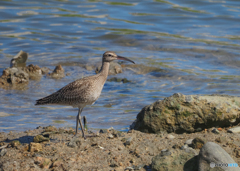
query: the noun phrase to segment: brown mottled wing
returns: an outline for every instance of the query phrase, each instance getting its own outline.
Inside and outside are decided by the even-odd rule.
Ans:
[[[89,79],[89,77],[85,77],[85,78],[77,80],[67,85],[56,92],[48,96],[38,100],[37,101],[35,105],[53,104],[66,105],[76,106],[76,104],[81,103],[86,103],[88,96],[89,92],[90,93],[92,92],[90,90],[93,85],[92,79]]]

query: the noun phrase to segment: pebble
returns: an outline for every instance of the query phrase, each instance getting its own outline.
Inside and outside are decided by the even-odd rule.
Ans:
[[[111,139],[113,139],[115,137],[111,134],[110,134],[107,136]]]
[[[211,131],[214,132],[212,133],[219,134],[219,130],[215,128]]]
[[[176,137],[170,134],[168,134],[166,138],[169,139],[174,139]]]
[[[2,157],[3,156],[7,153],[7,149],[3,148],[0,152],[0,156]]]
[[[192,142],[192,147],[195,149],[201,149],[204,144],[205,144],[204,140],[203,140],[200,138],[194,138]]]
[[[126,143],[124,144],[129,145],[132,143],[132,139],[134,138],[130,137],[126,140]]]
[[[232,133],[239,133],[240,131],[240,127],[233,127],[235,128],[231,128],[227,130],[227,132]]]
[[[161,152],[161,156],[167,156],[171,155],[171,151],[167,149],[163,149]]]
[[[187,144],[188,146],[192,144],[193,139],[189,139],[183,144]]]
[[[188,148],[188,145],[186,144],[184,145],[179,149],[183,150]]]

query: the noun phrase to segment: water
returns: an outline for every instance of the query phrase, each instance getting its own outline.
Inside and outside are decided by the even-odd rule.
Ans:
[[[22,131],[40,126],[54,125],[60,127],[75,127],[75,120],[77,113],[77,109],[64,106],[34,106],[35,100],[48,95],[76,79],[94,74],[94,71],[89,71],[82,67],[82,64],[95,64],[99,62],[103,53],[108,50],[114,51],[119,55],[128,57],[140,65],[135,68],[125,68],[124,72],[116,76],[120,78],[127,78],[132,83],[107,82],[99,99],[94,105],[84,108],[82,115],[87,115],[90,128],[106,128],[113,127],[119,130],[125,130],[134,120],[141,109],[155,101],[179,92],[185,94],[218,94],[239,95],[240,73],[240,28],[240,2],[236,0],[224,1],[220,0],[196,1],[185,0],[181,1],[174,0],[168,1],[163,0],[147,1],[129,1],[125,4],[119,0],[113,1],[105,1],[91,0],[87,1],[67,0],[43,0],[39,1],[1,0],[0,5],[0,72],[9,67],[10,59],[21,50],[29,53],[29,58],[27,64],[32,64],[53,69],[58,64],[62,64],[66,72],[71,74],[61,80],[56,80],[44,77],[39,81],[31,81],[27,90],[8,90],[0,89],[0,131],[8,131],[13,130]]]

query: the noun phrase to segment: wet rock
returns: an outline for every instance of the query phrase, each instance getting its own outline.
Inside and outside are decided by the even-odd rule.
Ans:
[[[43,75],[45,75],[49,73],[50,71],[50,69],[46,67],[42,67],[41,70]]]
[[[198,167],[199,171],[204,171],[209,170],[214,168],[215,166],[215,164],[229,163],[236,163],[227,152],[223,149],[217,144],[213,142],[207,142],[201,149],[199,155]],[[221,166],[223,167],[218,167],[219,171],[221,169],[227,171],[239,171],[239,167],[229,167]],[[212,168],[210,166],[211,163]]]
[[[119,73],[122,73],[122,69],[121,65],[117,64],[119,63],[111,62],[110,65],[108,75],[115,75]],[[99,73],[101,69],[102,64],[99,64],[95,71],[97,73]]]
[[[129,65],[122,65],[123,68],[125,68],[129,69],[137,74],[141,74],[140,75],[149,73],[153,72],[156,73],[160,73],[167,72],[162,69],[157,67],[148,66],[141,64],[137,64],[131,65],[131,64]]]
[[[143,108],[137,116],[136,121],[129,127],[143,132],[152,133],[169,132],[182,133],[186,132],[189,133],[196,132],[199,130],[204,130],[205,128],[218,127],[224,127],[239,123],[240,119],[239,111],[240,109],[240,97],[229,96],[219,95],[208,95],[204,96],[194,95],[184,95],[180,93],[175,93],[175,94],[162,100],[159,100],[154,103]],[[236,119],[234,123],[232,123],[232,119]]]
[[[121,82],[125,83],[132,82],[130,81],[125,78],[120,78],[114,77],[107,80],[108,81]]]
[[[152,171],[176,170],[193,171],[197,171],[197,166],[196,168],[197,162],[197,157],[194,152],[190,151],[188,152],[181,150],[174,150],[171,154],[165,155],[160,154],[152,158]]]
[[[37,143],[31,142],[29,148],[31,153],[32,152],[38,152],[42,151],[42,145],[39,143]]]
[[[17,55],[13,57],[10,63],[10,67],[12,68],[13,67],[26,67],[26,62],[28,58],[28,53],[25,52],[21,50]]]
[[[44,128],[44,132],[56,132],[57,130],[58,129],[54,126],[50,126],[52,125],[45,127]]]
[[[192,146],[194,149],[198,149],[202,148],[202,147],[205,143],[205,141],[200,138],[194,138],[192,142]]]
[[[40,67],[37,65],[29,64],[31,65],[28,65],[25,69],[24,67],[24,71],[28,73],[29,74],[29,78],[33,80],[37,80],[41,79],[42,75],[42,71]]]
[[[64,70],[62,66],[61,65],[57,65],[52,73],[51,73],[47,75],[53,78],[56,78],[57,79],[65,77]]]
[[[49,141],[49,138],[45,137],[42,135],[38,135],[34,137],[33,141],[37,143],[44,142],[45,141]]]
[[[14,86],[14,87],[22,85],[24,86],[28,84],[29,80],[29,74],[22,70],[23,69],[17,68],[8,68],[4,70],[3,69],[3,73],[1,77],[0,78],[0,87],[5,88],[9,87],[10,86]]]
[[[227,130],[227,132],[232,133],[239,133],[240,131],[240,127],[233,127],[235,128],[231,128]]]

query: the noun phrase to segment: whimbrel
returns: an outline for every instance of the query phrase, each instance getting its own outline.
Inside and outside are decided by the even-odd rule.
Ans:
[[[116,55],[113,51],[108,51],[103,54],[102,61],[102,66],[100,71],[98,74],[82,78],[75,81],[65,86],[56,92],[48,96],[41,99],[37,100],[35,105],[43,105],[47,104],[60,105],[65,105],[69,106],[78,107],[78,114],[76,120],[76,132],[75,136],[77,135],[78,127],[78,123],[80,123],[81,128],[82,132],[82,136],[86,139],[84,132],[84,131],[81,120],[81,113],[83,109],[86,105],[91,105],[98,99],[100,95],[107,78],[109,69],[110,62],[117,59],[120,60],[125,60],[134,63],[134,61],[124,57]]]

